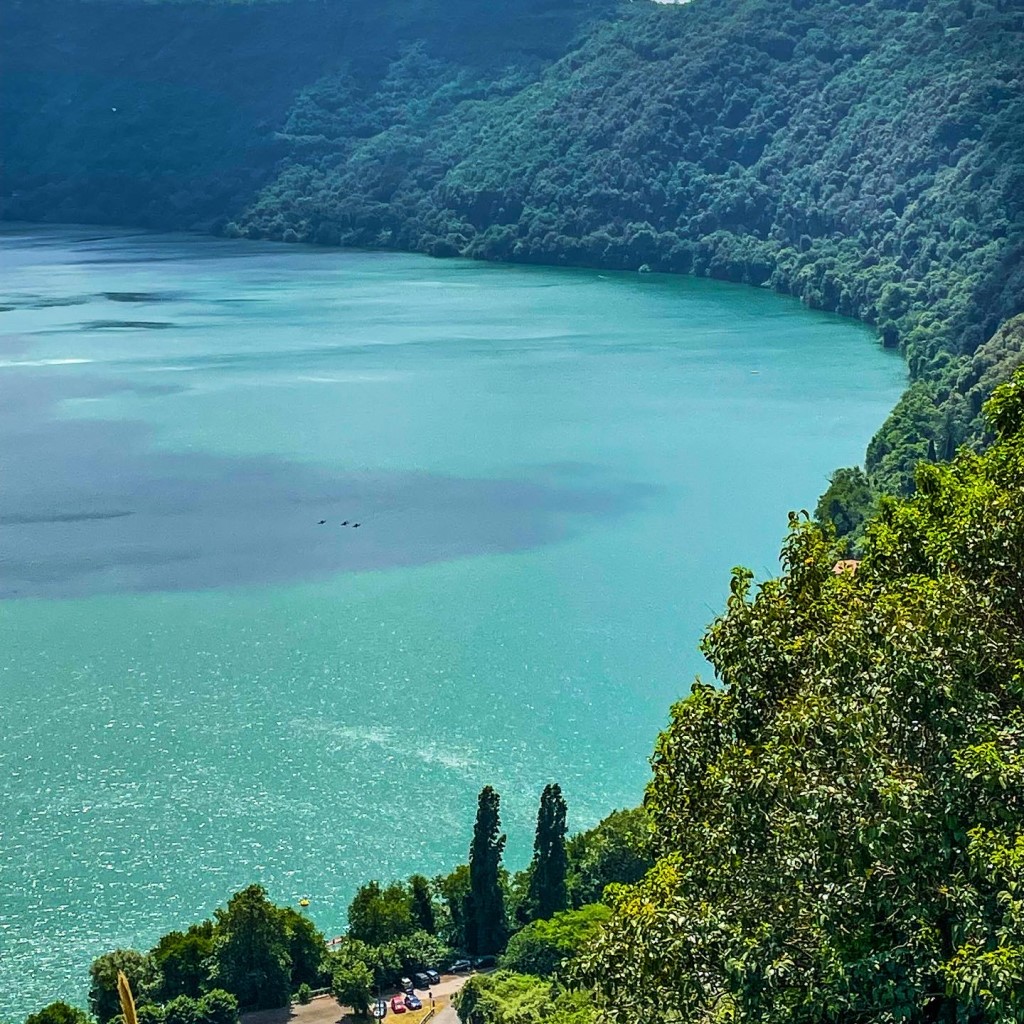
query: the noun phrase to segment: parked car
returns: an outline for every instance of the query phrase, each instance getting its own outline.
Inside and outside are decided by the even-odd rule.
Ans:
[[[413,993],[408,993],[404,999],[404,1003],[407,1009],[411,1011],[420,1010],[422,1007],[422,1003],[418,996]]]
[[[415,987],[421,989],[427,989],[430,985],[430,981],[426,974],[422,973],[418,973],[414,975]]]
[[[400,987],[403,992],[410,993],[414,990],[413,981],[407,977],[402,977],[400,980]]]
[[[424,972],[428,979],[431,985],[438,984],[440,983],[440,975],[436,969],[427,968]]]
[[[404,996],[400,994],[396,994],[392,998],[390,1002],[392,1012],[397,1014],[406,1012],[406,1006],[404,1000]]]
[[[473,959],[472,963],[473,969],[484,969],[496,966],[496,957],[492,955],[486,955]]]
[[[473,964],[469,959],[460,959],[451,964],[450,970],[454,973],[462,973],[472,970]]]

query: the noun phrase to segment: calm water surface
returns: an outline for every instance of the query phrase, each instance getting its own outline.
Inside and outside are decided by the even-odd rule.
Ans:
[[[363,880],[443,871],[465,858],[477,790],[489,782],[501,791],[512,867],[528,859],[538,792],[550,779],[562,782],[576,829],[640,798],[655,734],[703,664],[696,643],[724,599],[731,565],[772,572],[788,509],[812,506],[834,466],[855,463],[904,384],[902,363],[879,350],[866,329],[759,290],[691,280],[526,268],[82,229],[6,230],[0,262],[0,691],[0,1018],[13,1021],[55,997],[83,1001],[89,960],[115,945],[150,946],[161,933],[205,916],[237,888],[259,879],[281,903],[308,896],[316,923],[339,934],[353,888]]]

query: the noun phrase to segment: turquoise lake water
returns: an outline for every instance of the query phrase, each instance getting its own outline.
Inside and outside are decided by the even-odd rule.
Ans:
[[[703,664],[696,644],[723,602],[733,564],[773,573],[788,509],[812,508],[834,467],[856,463],[904,386],[905,368],[861,326],[757,289],[689,279],[519,267],[100,230],[7,228],[0,240],[0,650],[0,1019],[13,1022],[55,997],[84,1002],[88,962],[115,945],[150,946],[161,933],[206,916],[236,889],[257,879],[283,904],[309,896],[311,916],[331,935],[343,931],[347,901],[360,881],[445,871],[466,857],[477,790],[490,782],[500,791],[510,867],[528,859],[539,793],[548,780],[563,784],[574,829],[640,800],[656,733]]]

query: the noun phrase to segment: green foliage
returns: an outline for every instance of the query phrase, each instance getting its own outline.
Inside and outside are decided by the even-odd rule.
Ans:
[[[366,965],[358,962],[352,962],[335,969],[332,979],[331,988],[332,994],[342,1007],[351,1007],[356,1014],[364,1016],[368,1015],[374,981],[372,973]]]
[[[94,960],[90,968],[90,986],[88,998],[90,1010],[100,1024],[106,1024],[121,1012],[117,988],[117,973],[122,970],[129,981],[138,1004],[144,1004],[151,1001],[160,984],[159,970],[152,956],[131,949],[118,949],[103,955]]]
[[[548,784],[542,794],[538,815],[534,847],[533,869],[530,877],[529,900],[531,916],[537,918],[549,918],[566,907],[568,902],[566,883],[567,863],[565,840],[567,829],[566,821],[567,807],[558,784]]]
[[[601,900],[606,886],[615,883],[631,883],[639,881],[654,862],[651,846],[651,822],[643,807],[633,809],[614,811],[592,829],[570,837],[567,843],[569,870],[568,887],[572,905],[577,908]]]
[[[289,930],[279,909],[269,901],[265,889],[259,885],[252,885],[234,895],[228,902],[226,909],[216,911],[216,933],[213,977],[217,984],[235,995],[245,1009],[260,1009],[287,1006],[291,995],[291,963]]]
[[[437,936],[421,930],[399,939],[389,945],[400,966],[399,976],[418,972],[428,967],[435,968],[448,962],[451,958],[451,949]],[[397,977],[388,980],[397,981]]]
[[[548,977],[559,971],[565,963],[579,954],[595,941],[603,924],[611,917],[611,910],[603,904],[592,904],[579,909],[557,913],[549,920],[537,920],[527,925],[511,938],[500,962],[502,968],[518,973]]]
[[[123,968],[131,981],[140,1013],[140,1024],[196,1024],[230,1024],[237,1018],[239,1003],[248,1009],[286,1005],[292,991],[302,986],[321,986],[330,977],[324,966],[326,949],[324,937],[308,918],[290,908],[273,906],[261,886],[252,886],[234,895],[225,910],[217,910],[214,921],[206,920],[183,932],[173,931],[163,936],[148,956],[128,950],[114,951],[93,962],[90,1004],[102,1023],[121,1015],[116,989],[116,971]]]
[[[429,880],[424,875],[414,874],[409,879],[409,887],[411,898],[411,914],[416,928],[433,935],[437,933],[437,925],[432,892]]]
[[[1024,915],[1019,897],[1024,857],[1024,373],[997,391],[989,407],[996,438],[984,456],[964,450],[951,465],[922,465],[913,499],[885,499],[866,531],[862,561],[855,575],[831,572],[837,550],[814,525],[794,519],[783,552],[784,574],[751,590],[751,574],[736,570],[726,612],[709,630],[703,646],[723,688],[697,683],[658,742],[646,799],[658,864],[640,883],[612,890],[613,918],[583,957],[582,977],[602,987],[615,1020],[652,1019],[671,1005],[683,1020],[802,1024],[867,1020],[996,1024],[1024,1021]]]
[[[463,1024],[507,1024],[539,1020],[544,1009],[551,1001],[552,987],[550,983],[528,976],[500,971],[494,974],[472,976],[452,1000]]]
[[[144,1015],[140,1017],[140,1024],[239,1024],[239,1008],[237,998],[222,989],[213,989],[198,999],[183,995],[175,998],[162,1005],[150,1005],[146,1007]]]
[[[309,918],[289,907],[284,907],[279,910],[284,928],[287,934],[288,946],[291,965],[290,983],[293,990],[297,989],[303,984],[317,987],[326,982],[327,976],[324,970],[324,963],[326,952],[325,937]]]
[[[161,981],[155,996],[158,1001],[166,1001],[182,995],[198,998],[209,986],[210,970],[214,944],[214,926],[212,921],[208,920],[192,926],[184,933],[175,930],[163,936],[150,953],[161,974]]]
[[[90,1024],[90,1018],[85,1012],[62,1001],[56,1001],[26,1018],[25,1024]]]
[[[504,947],[507,929],[503,893],[500,876],[501,860],[506,838],[500,831],[500,796],[491,786],[486,786],[479,795],[477,812],[469,854],[469,877],[470,887],[465,911],[466,947],[473,954],[496,954]]]
[[[452,957],[451,949],[439,938],[423,931],[418,931],[391,942],[373,946],[357,939],[347,938],[335,951],[331,959],[331,973],[335,972],[338,967],[349,967],[356,964],[364,966],[371,972],[375,985],[382,988],[397,985],[399,978],[421,971],[426,967],[436,968],[449,962]]]
[[[436,877],[433,884],[443,902],[439,933],[451,947],[462,950],[467,948],[466,914],[470,892],[470,874],[468,865],[463,864],[456,867],[450,874]]]
[[[297,999],[300,1005],[307,1005],[310,1003],[312,996],[312,990],[308,983],[303,982],[298,988],[296,994]]]
[[[815,519],[820,525],[831,524],[838,538],[844,538],[846,554],[850,554],[859,540],[865,523],[876,507],[877,497],[866,474],[858,467],[837,469],[830,479],[829,486],[818,502],[815,512]]]
[[[232,994],[222,989],[211,989],[200,1001],[200,1024],[238,1024],[239,1018],[239,1006],[237,998]]]
[[[548,981],[536,977],[501,971],[491,974],[473,976],[452,999],[463,1024],[593,1024],[596,1018],[591,995],[584,992],[567,992]]]
[[[349,936],[371,945],[380,945],[409,934],[414,930],[412,899],[408,888],[402,882],[395,882],[382,889],[378,881],[372,881],[360,887],[348,908]]]
[[[506,64],[532,69],[559,56],[582,22],[608,3],[519,0],[516,4],[449,0],[445,4],[386,0],[327,3],[279,0],[173,2],[134,0],[11,0],[0,6],[0,64],[4,69],[4,87],[0,92],[0,136],[4,141],[4,181],[0,199],[0,212],[6,219],[90,223],[125,223],[165,228],[209,228],[247,206],[256,190],[270,179],[290,144],[281,132],[296,93],[342,63],[350,63],[358,86],[379,76],[381,67],[419,39],[429,38],[438,56],[472,68],[492,68],[489,77],[499,78]],[[358,131],[364,119],[356,112],[351,122]]]
[[[504,896],[507,919],[519,926],[525,925],[535,918],[533,899],[531,895],[535,865],[535,859],[531,861],[525,868],[512,874],[503,871],[504,883]]]

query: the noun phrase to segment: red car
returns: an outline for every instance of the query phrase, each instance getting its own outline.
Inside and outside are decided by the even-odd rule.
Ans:
[[[396,1014],[405,1013],[407,1009],[404,1000],[404,996],[401,994],[397,994],[392,997],[390,1003],[392,1012]]]

